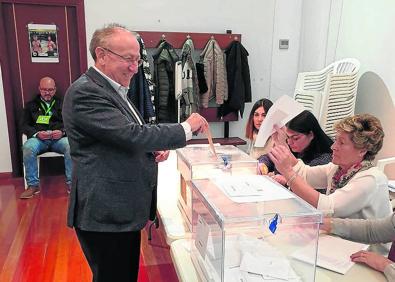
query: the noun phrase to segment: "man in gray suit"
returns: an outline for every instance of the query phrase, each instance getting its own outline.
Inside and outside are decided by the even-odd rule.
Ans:
[[[162,151],[185,146],[187,140],[191,138],[193,132],[205,132],[208,127],[207,121],[198,114],[193,114],[182,124],[145,125],[143,119],[127,97],[129,83],[141,63],[139,45],[134,33],[116,24],[112,25],[96,30],[90,43],[90,52],[95,62],[95,66],[91,68],[70,86],[65,96],[63,110],[64,123],[68,135],[73,163],[73,177],[68,216],[68,225],[75,228],[79,241],[92,271],[94,281],[137,281],[140,251],[140,231],[156,211],[152,201],[157,183],[157,162],[167,159],[169,151]]]

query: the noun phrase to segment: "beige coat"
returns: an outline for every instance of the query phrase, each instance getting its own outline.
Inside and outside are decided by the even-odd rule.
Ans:
[[[200,55],[200,62],[202,62],[204,66],[204,73],[208,89],[208,91],[201,94],[201,107],[207,108],[209,104],[209,100],[215,96],[216,104],[220,105],[224,103],[228,98],[228,90],[226,70],[224,53],[223,52],[218,44],[215,39],[210,39],[207,43],[204,49]]]

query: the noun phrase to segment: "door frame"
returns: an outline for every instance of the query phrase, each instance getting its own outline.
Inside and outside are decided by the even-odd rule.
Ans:
[[[8,131],[12,168],[12,176],[14,177],[22,174],[22,167],[18,157],[19,151],[20,149],[18,145],[21,141],[17,133],[17,125],[15,119],[16,109],[12,98],[11,79],[10,74],[11,66],[8,58],[7,47],[5,40],[0,40],[0,63],[2,70],[2,74],[4,94]],[[87,70],[87,57],[86,34],[85,20],[84,1],[82,0],[4,0],[0,0],[0,14],[3,15],[3,4],[17,4],[40,5],[60,6],[75,7],[77,18],[77,28],[79,45],[78,50],[80,58],[79,67],[79,71],[81,74]],[[5,38],[5,25],[4,20],[0,20],[0,38]]]

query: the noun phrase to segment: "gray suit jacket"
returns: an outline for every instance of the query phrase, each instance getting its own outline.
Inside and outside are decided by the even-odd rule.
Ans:
[[[120,232],[141,230],[145,225],[150,213],[153,192],[156,188],[157,178],[157,166],[152,152],[159,150],[173,149],[185,146],[186,142],[184,129],[180,124],[154,125],[139,125],[136,118],[127,104],[105,79],[95,69],[91,68],[71,85],[64,98],[63,111],[64,124],[69,140],[73,162],[73,185],[69,204],[68,225],[76,227],[82,230],[101,232]]]

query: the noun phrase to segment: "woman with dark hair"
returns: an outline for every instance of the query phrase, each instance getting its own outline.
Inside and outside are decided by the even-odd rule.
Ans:
[[[322,129],[314,115],[310,112],[305,110],[286,124],[287,143],[296,158],[302,159],[304,163],[313,166],[325,164],[329,163],[331,161],[332,153],[331,147],[333,142]]]
[[[332,153],[331,147],[334,142],[325,133],[320,126],[316,118],[311,112],[305,110],[286,124],[285,129],[279,129],[274,136],[275,143],[277,144],[285,143],[280,139],[285,139],[291,151],[296,158],[302,160],[306,165],[313,166],[326,164],[331,161]],[[260,165],[266,165],[268,172],[275,171],[274,165],[267,154],[258,158]],[[281,177],[281,174],[274,177],[278,182],[284,185],[286,184],[285,178]]]
[[[250,156],[256,159],[260,156],[269,152],[272,147],[272,142],[271,138],[267,141],[264,147],[255,147],[255,143],[256,137],[260,127],[266,116],[270,108],[274,104],[268,99],[264,98],[257,101],[253,106],[249,115],[246,127],[246,131],[245,135],[249,142],[248,148],[248,152]]]

